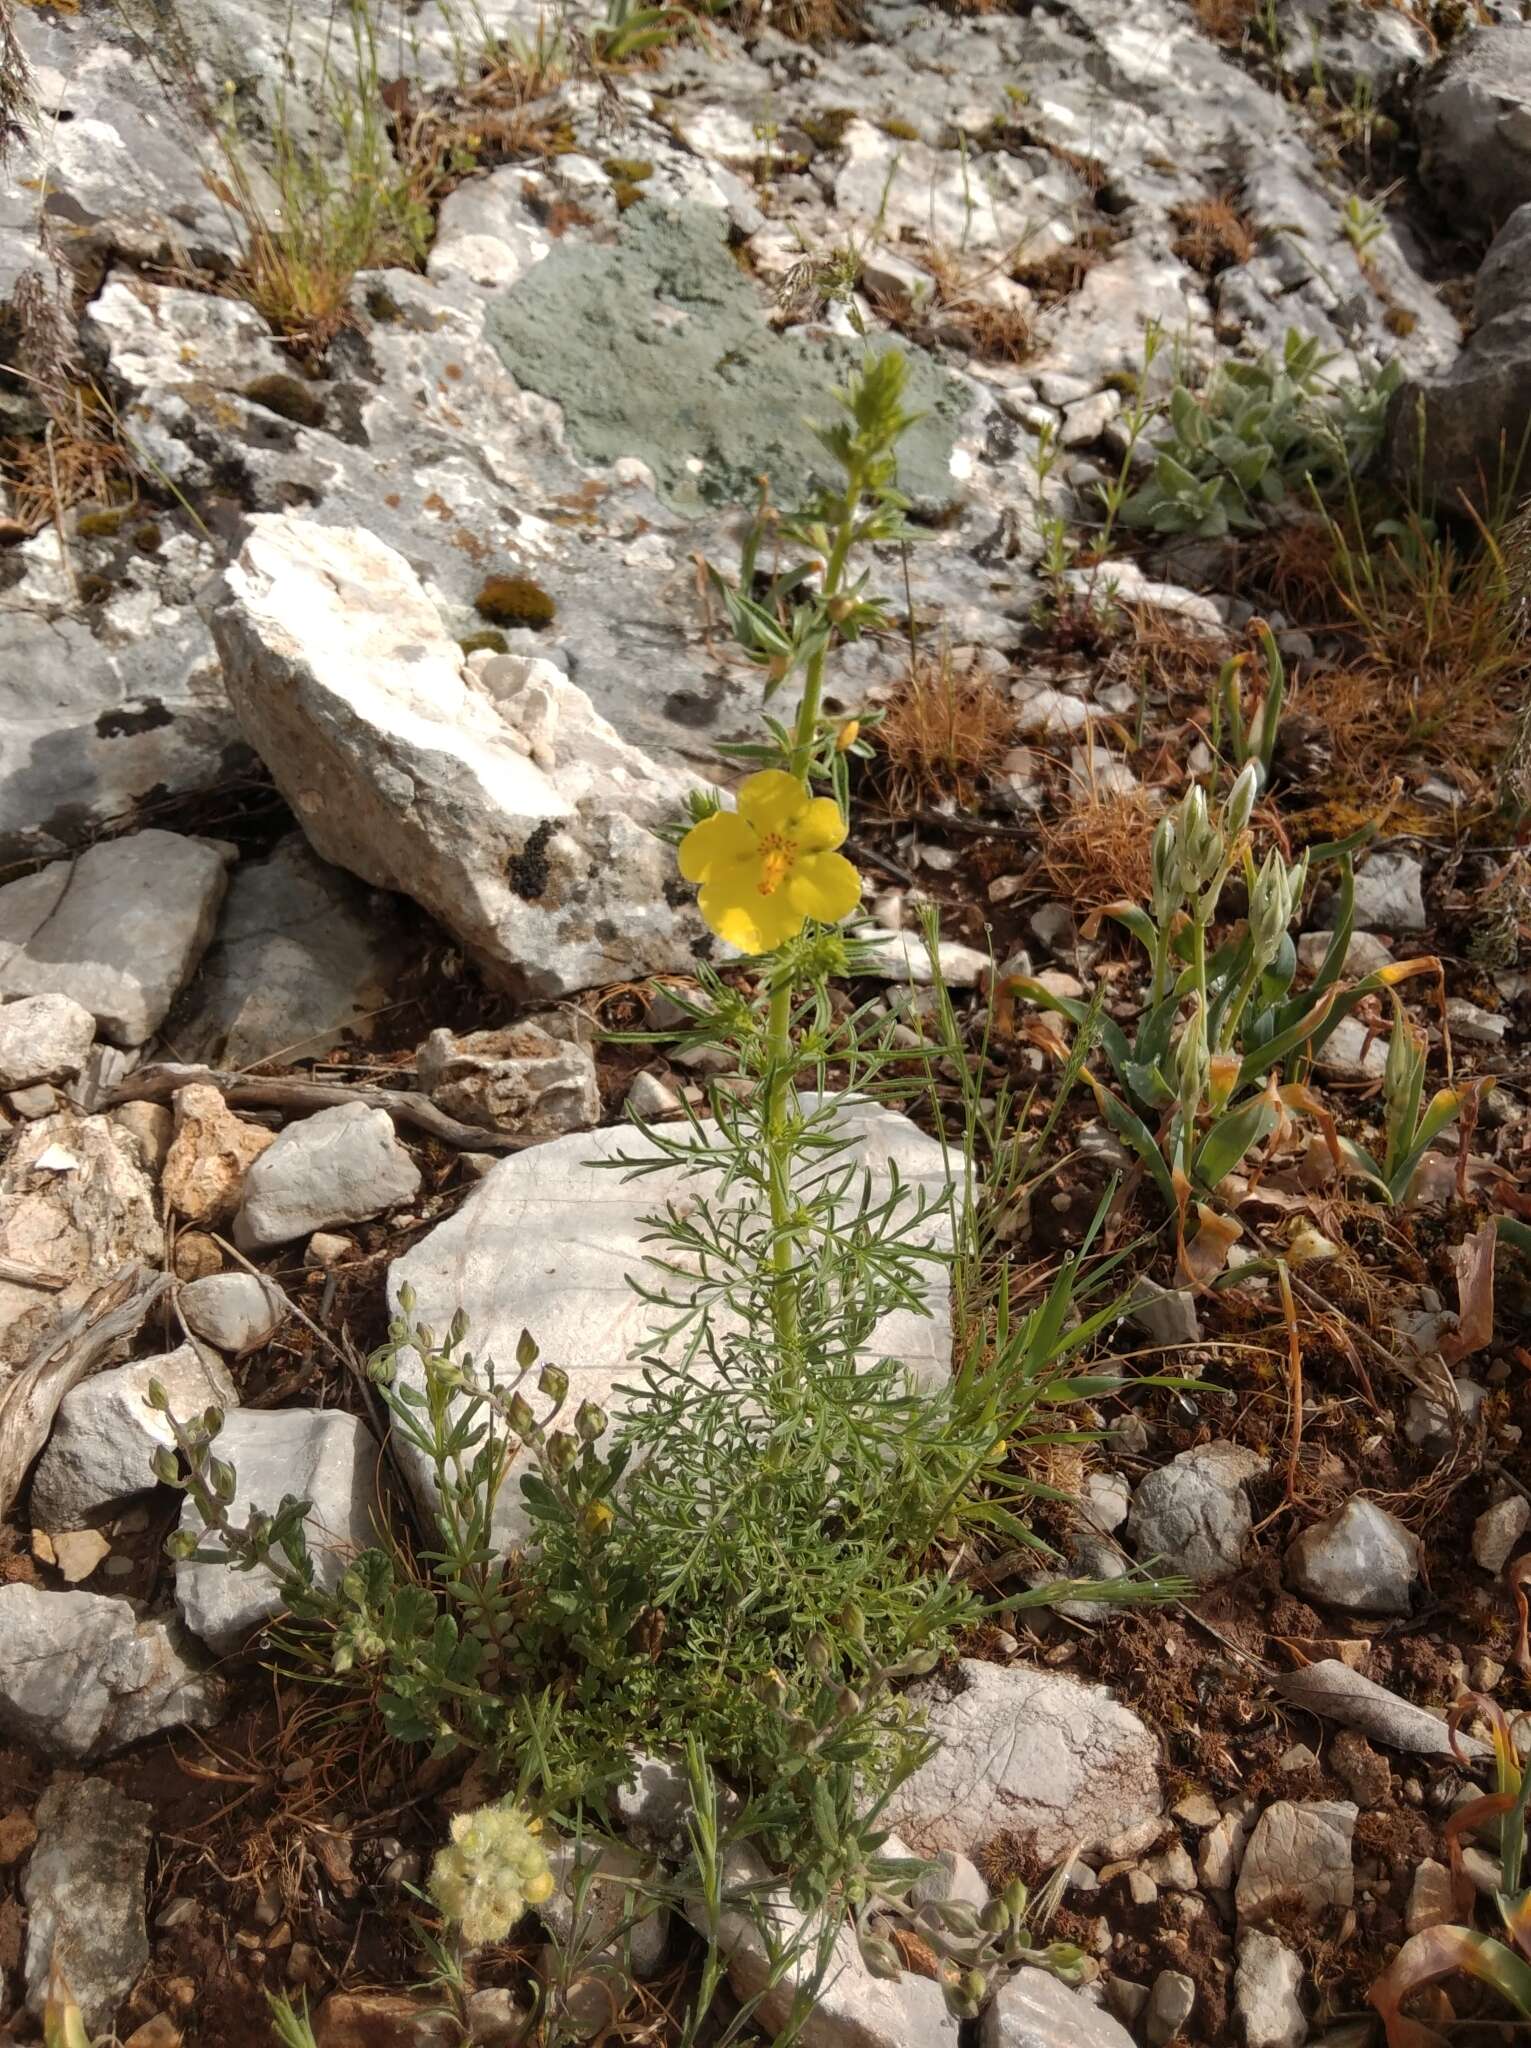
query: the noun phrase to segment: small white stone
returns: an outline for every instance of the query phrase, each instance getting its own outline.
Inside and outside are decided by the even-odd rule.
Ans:
[[[1482,1569],[1496,1574],[1502,1570],[1531,1522],[1531,1505],[1522,1495],[1514,1494],[1485,1510],[1475,1521],[1472,1539],[1473,1557]]]
[[[1244,2029],[1245,2048],[1302,2048],[1309,2030],[1299,1997],[1304,1975],[1300,1959],[1280,1941],[1260,1929],[1250,1929],[1240,1938],[1234,2000]]]

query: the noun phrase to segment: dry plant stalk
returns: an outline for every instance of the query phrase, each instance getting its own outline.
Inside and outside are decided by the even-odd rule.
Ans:
[[[972,660],[960,664],[947,649],[939,657],[919,659],[876,730],[888,808],[894,816],[909,816],[944,800],[970,804],[982,780],[996,769],[1014,734],[1014,710],[1001,686]]]

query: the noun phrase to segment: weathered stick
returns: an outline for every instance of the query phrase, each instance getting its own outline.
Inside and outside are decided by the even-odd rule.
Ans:
[[[231,1106],[272,1107],[311,1111],[357,1102],[384,1109],[398,1122],[409,1124],[455,1149],[489,1152],[516,1152],[540,1141],[533,1138],[467,1125],[447,1115],[419,1093],[337,1083],[323,1083],[216,1071],[205,1066],[162,1063],[135,1071],[102,1103],[104,1109],[139,1100],[164,1101],[187,1085],[209,1085],[219,1089]]]
[[[67,1393],[95,1370],[119,1342],[136,1334],[156,1301],[171,1284],[170,1275],[134,1262],[96,1292],[48,1338],[0,1391],[0,1516],[8,1515],[30,1465],[46,1442],[58,1406]],[[146,1465],[145,1487],[154,1483]]]
[[[36,1268],[5,1258],[0,1258],[0,1281],[52,1292],[61,1291],[68,1283],[63,1276]]]

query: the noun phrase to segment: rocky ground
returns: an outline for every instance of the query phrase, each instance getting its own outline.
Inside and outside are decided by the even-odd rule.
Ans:
[[[1477,1782],[1444,1717],[1464,1689],[1531,1706],[1513,1577],[1531,1521],[1526,1283],[1491,1219],[1526,1212],[1530,891],[1499,766],[1531,668],[1502,589],[1492,618],[1470,594],[1497,479],[1531,421],[1531,29],[1515,6],[1046,0],[708,18],[640,63],[570,62],[562,78],[484,60],[485,36],[536,34],[535,8],[491,0],[478,30],[422,4],[380,24],[375,108],[401,161],[423,161],[418,239],[348,280],[330,322],[285,325],[249,294],[249,205],[273,205],[274,128],[332,162],[334,24],[260,0],[197,0],[183,12],[21,0],[13,27],[32,79],[0,185],[0,1724],[0,2017],[34,2039],[57,1945],[89,2024],[146,2048],[265,2039],[265,1989],[307,1992],[329,2048],[453,2039],[412,2009],[411,1897],[454,1785],[390,1742],[335,1743],[321,1698],[259,1656],[277,1601],[262,1575],[164,1559],[183,1497],[150,1483],[156,1378],[181,1414],[218,1402],[244,1508],[300,1493],[329,1566],[366,1541],[381,1484],[402,1520],[421,1475],[379,1448],[379,1412],[358,1368],[407,1279],[433,1322],[466,1308],[479,1343],[511,1352],[522,1325],[609,1401],[642,1320],[621,1282],[654,1196],[600,1171],[630,1106],[663,1120],[708,1077],[602,1034],[675,1022],[674,988],[715,955],[661,830],[758,718],[759,676],[731,648],[701,563],[734,564],[759,474],[789,507],[817,474],[807,427],[870,334],[902,339],[922,417],[900,464],[921,544],[877,564],[900,629],[841,650],[832,707],[886,712],[854,791],[854,843],[890,963],[873,994],[920,1028],[920,907],[940,906],[946,977],[972,1020],[1009,974],[1137,1013],[1139,964],[1089,913],[1145,889],[1152,821],[1210,761],[1208,703],[1221,662],[1270,622],[1293,681],[1260,835],[1291,850],[1376,826],[1358,869],[1352,971],[1434,953],[1443,978],[1409,985],[1436,1073],[1495,1080],[1397,1209],[1331,1179],[1317,1143],[1224,1190],[1247,1259],[1285,1252],[1297,1301],[1289,1316],[1269,1275],[1193,1293],[1147,1200],[1114,1219],[1131,1286],[1099,1357],[1186,1380],[1100,1401],[1089,1443],[1014,1453],[1061,1494],[1039,1523],[1070,1574],[1184,1573],[1193,1589],[1167,1606],[1036,1610],[923,1684],[942,1752],[900,1792],[894,1823],[971,1895],[1068,1864],[1058,1923],[1101,1967],[1083,1991],[1025,1970],[960,2035],[917,1957],[888,1985],[850,1953],[804,2040],[824,2048],[1355,2044],[1381,2037],[1365,1993],[1406,1934],[1454,1916],[1441,1825]],[[1160,535],[1103,527],[1098,485],[1145,474],[1131,410],[1170,379],[1284,347],[1291,331],[1320,345],[1336,386],[1400,366],[1376,476],[1410,480],[1423,418],[1436,585],[1346,581],[1333,531],[1294,495],[1258,531]],[[1018,1291],[1042,1287],[1130,1157],[1078,1096],[1009,1239]],[[1375,1004],[1330,1039],[1316,1085],[1346,1132],[1375,1130],[1389,1016]],[[1058,1065],[1049,1014],[1023,1004],[977,1056],[1046,1112]],[[689,1951],[672,1928],[610,2039],[660,2042]],[[856,1133],[871,1168],[941,1182],[931,1134],[881,1112]],[[527,1940],[476,1993],[473,2039],[514,2041]],[[945,1370],[951,1321],[940,1299],[898,1337],[916,1369]],[[1303,972],[1323,960],[1332,875],[1316,873],[1299,925]],[[1502,2010],[1451,1983],[1455,2012],[1489,2040]],[[623,1815],[647,1848],[642,1784]]]

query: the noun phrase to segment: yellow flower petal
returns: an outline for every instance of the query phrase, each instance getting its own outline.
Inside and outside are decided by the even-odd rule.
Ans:
[[[861,895],[861,877],[851,862],[836,852],[809,854],[797,862],[786,886],[785,893],[800,917],[812,917],[822,923],[836,923],[856,907]]]
[[[830,851],[841,846],[847,835],[847,827],[837,802],[829,797],[819,797],[811,800],[794,826],[792,835],[802,854],[809,855]]]
[[[698,902],[704,921],[721,939],[747,953],[768,953],[800,931],[806,913],[790,904],[784,891],[765,897],[756,888],[745,894],[733,888],[706,883],[700,891]]]
[[[763,770],[745,779],[737,793],[738,811],[760,835],[779,833],[794,837],[802,813],[809,808],[810,800],[801,781],[781,770]]]
[[[748,823],[734,813],[719,812],[692,827],[681,840],[678,850],[678,861],[682,877],[690,883],[700,883],[717,864],[751,858],[757,850],[757,836]]]

